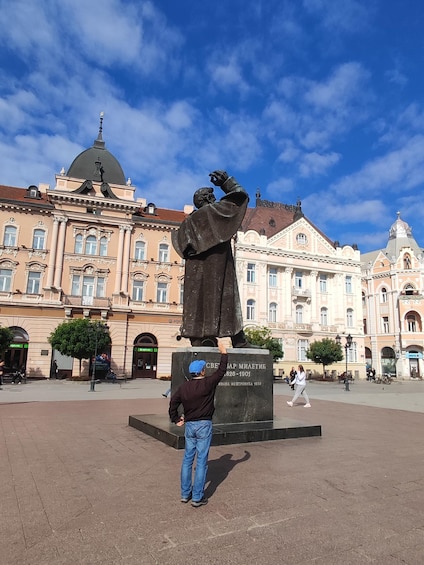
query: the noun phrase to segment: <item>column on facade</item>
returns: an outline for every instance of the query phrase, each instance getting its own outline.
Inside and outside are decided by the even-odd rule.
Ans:
[[[118,244],[116,265],[114,294],[119,294],[121,291],[122,267],[123,252],[124,242],[124,238],[125,226],[121,225],[119,228],[119,237]]]
[[[49,257],[48,271],[46,285],[47,288],[51,288],[53,284],[54,278],[56,257],[57,247],[58,233],[59,221],[57,217],[54,218],[51,240],[50,256]]]
[[[283,293],[284,307],[283,311],[285,314],[285,321],[293,321],[292,308],[292,278],[293,268],[289,267],[285,269],[284,274]]]
[[[310,271],[310,281],[311,303],[311,323],[313,324],[320,323],[320,319],[319,315],[318,308],[319,307],[317,297],[318,297],[317,288],[317,281],[318,271]]]
[[[123,255],[122,275],[121,284],[121,288],[122,292],[126,294],[128,293],[129,271],[129,263],[130,251],[132,226],[125,226],[125,235]]]
[[[57,252],[57,258],[55,267],[54,286],[57,290],[61,288],[62,276],[64,256],[65,243],[66,231],[66,226],[68,219],[64,217],[59,219],[60,225],[58,237]]]

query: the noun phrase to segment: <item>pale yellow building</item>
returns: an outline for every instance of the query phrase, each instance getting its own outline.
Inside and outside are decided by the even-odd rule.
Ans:
[[[424,275],[424,253],[415,240],[409,225],[404,221],[399,215],[390,228],[388,241],[385,248],[370,252],[362,255],[362,300],[367,364],[375,370],[378,375],[388,373],[400,378],[422,378],[423,372],[424,308],[423,283]]]
[[[118,374],[136,377],[165,377],[170,375],[171,358],[181,322],[184,265],[171,245],[171,231],[176,229],[184,217],[184,212],[161,209],[143,199],[135,200],[135,187],[126,179],[119,163],[105,147],[100,124],[99,134],[92,147],[78,155],[67,171],[56,176],[56,185],[52,190],[46,184],[25,189],[0,185],[0,325],[12,327],[16,338],[6,356],[6,365],[10,368],[25,366],[29,378],[50,376],[52,360],[55,356],[62,376],[71,374],[73,361],[52,351],[47,339],[56,326],[65,320],[81,317],[102,321],[109,326],[112,343],[111,353],[112,369]],[[85,375],[89,371],[88,362],[84,364]]]

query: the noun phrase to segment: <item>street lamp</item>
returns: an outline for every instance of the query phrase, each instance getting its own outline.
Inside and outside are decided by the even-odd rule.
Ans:
[[[90,328],[94,331],[95,345],[94,354],[94,358],[92,368],[89,392],[95,392],[95,381],[96,363],[98,344],[99,331],[101,333],[109,329],[107,325],[102,323],[98,323]]]
[[[346,344],[342,346],[341,343],[341,339],[340,335],[337,335],[335,339],[338,344],[345,349],[345,361],[346,365],[345,376],[345,389],[346,391],[350,391],[349,385],[348,368],[348,357],[347,350],[351,348],[353,339],[351,335],[349,334],[347,335],[345,339],[346,339]]]

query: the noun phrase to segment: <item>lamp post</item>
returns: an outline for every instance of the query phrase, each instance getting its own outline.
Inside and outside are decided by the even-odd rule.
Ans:
[[[95,383],[96,363],[97,353],[99,332],[105,332],[109,327],[105,324],[99,323],[91,327],[94,331],[95,345],[94,353],[94,357],[91,374],[90,387],[89,392],[95,392]]]
[[[346,365],[345,374],[345,389],[346,391],[350,391],[349,385],[348,368],[348,357],[347,350],[351,348],[353,339],[351,335],[349,334],[345,337],[346,341],[345,345],[341,345],[341,339],[340,335],[337,335],[335,339],[338,344],[345,349],[345,361]]]

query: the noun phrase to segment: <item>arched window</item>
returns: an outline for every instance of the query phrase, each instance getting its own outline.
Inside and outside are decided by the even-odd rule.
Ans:
[[[253,299],[249,299],[247,302],[247,306],[246,319],[249,320],[254,320],[255,318],[255,302]]]
[[[381,290],[381,295],[380,293],[381,299],[381,303],[386,303],[387,301],[387,290],[384,286]]]
[[[409,254],[407,253],[405,253],[403,258],[404,266],[405,269],[411,269],[411,258]]]
[[[134,256],[135,260],[139,260],[140,261],[145,260],[145,242],[143,241],[137,241],[135,244],[135,252]]]
[[[162,243],[159,246],[159,262],[168,262],[169,260],[169,248],[168,244]]]
[[[413,313],[408,313],[406,317],[406,330],[409,332],[416,332],[417,330],[417,324],[416,315]]]
[[[353,310],[349,308],[346,313],[346,323],[347,327],[353,327],[354,323],[353,318]]]
[[[75,236],[74,253],[79,254],[81,254],[83,250],[83,237],[80,233]]]
[[[277,320],[277,304],[274,302],[273,302],[269,304],[269,322],[275,323]]]
[[[33,234],[33,238],[32,247],[34,249],[40,250],[45,249],[45,231],[41,229],[36,229]]]
[[[296,308],[295,318],[297,324],[302,324],[303,322],[303,306],[299,305],[297,305]]]
[[[320,309],[320,317],[321,325],[325,325],[324,326],[328,325],[328,309],[324,307]]]
[[[99,247],[99,255],[102,256],[107,256],[108,245],[108,241],[106,237],[102,237],[100,238]]]
[[[404,290],[406,295],[413,295],[415,290],[413,286],[411,284],[407,284],[406,286],[405,284]]]
[[[95,236],[91,235],[86,238],[85,247],[85,254],[88,255],[95,255],[97,251],[97,240]]]
[[[3,245],[6,246],[16,246],[17,236],[17,228],[14,226],[9,225],[5,227]]]

